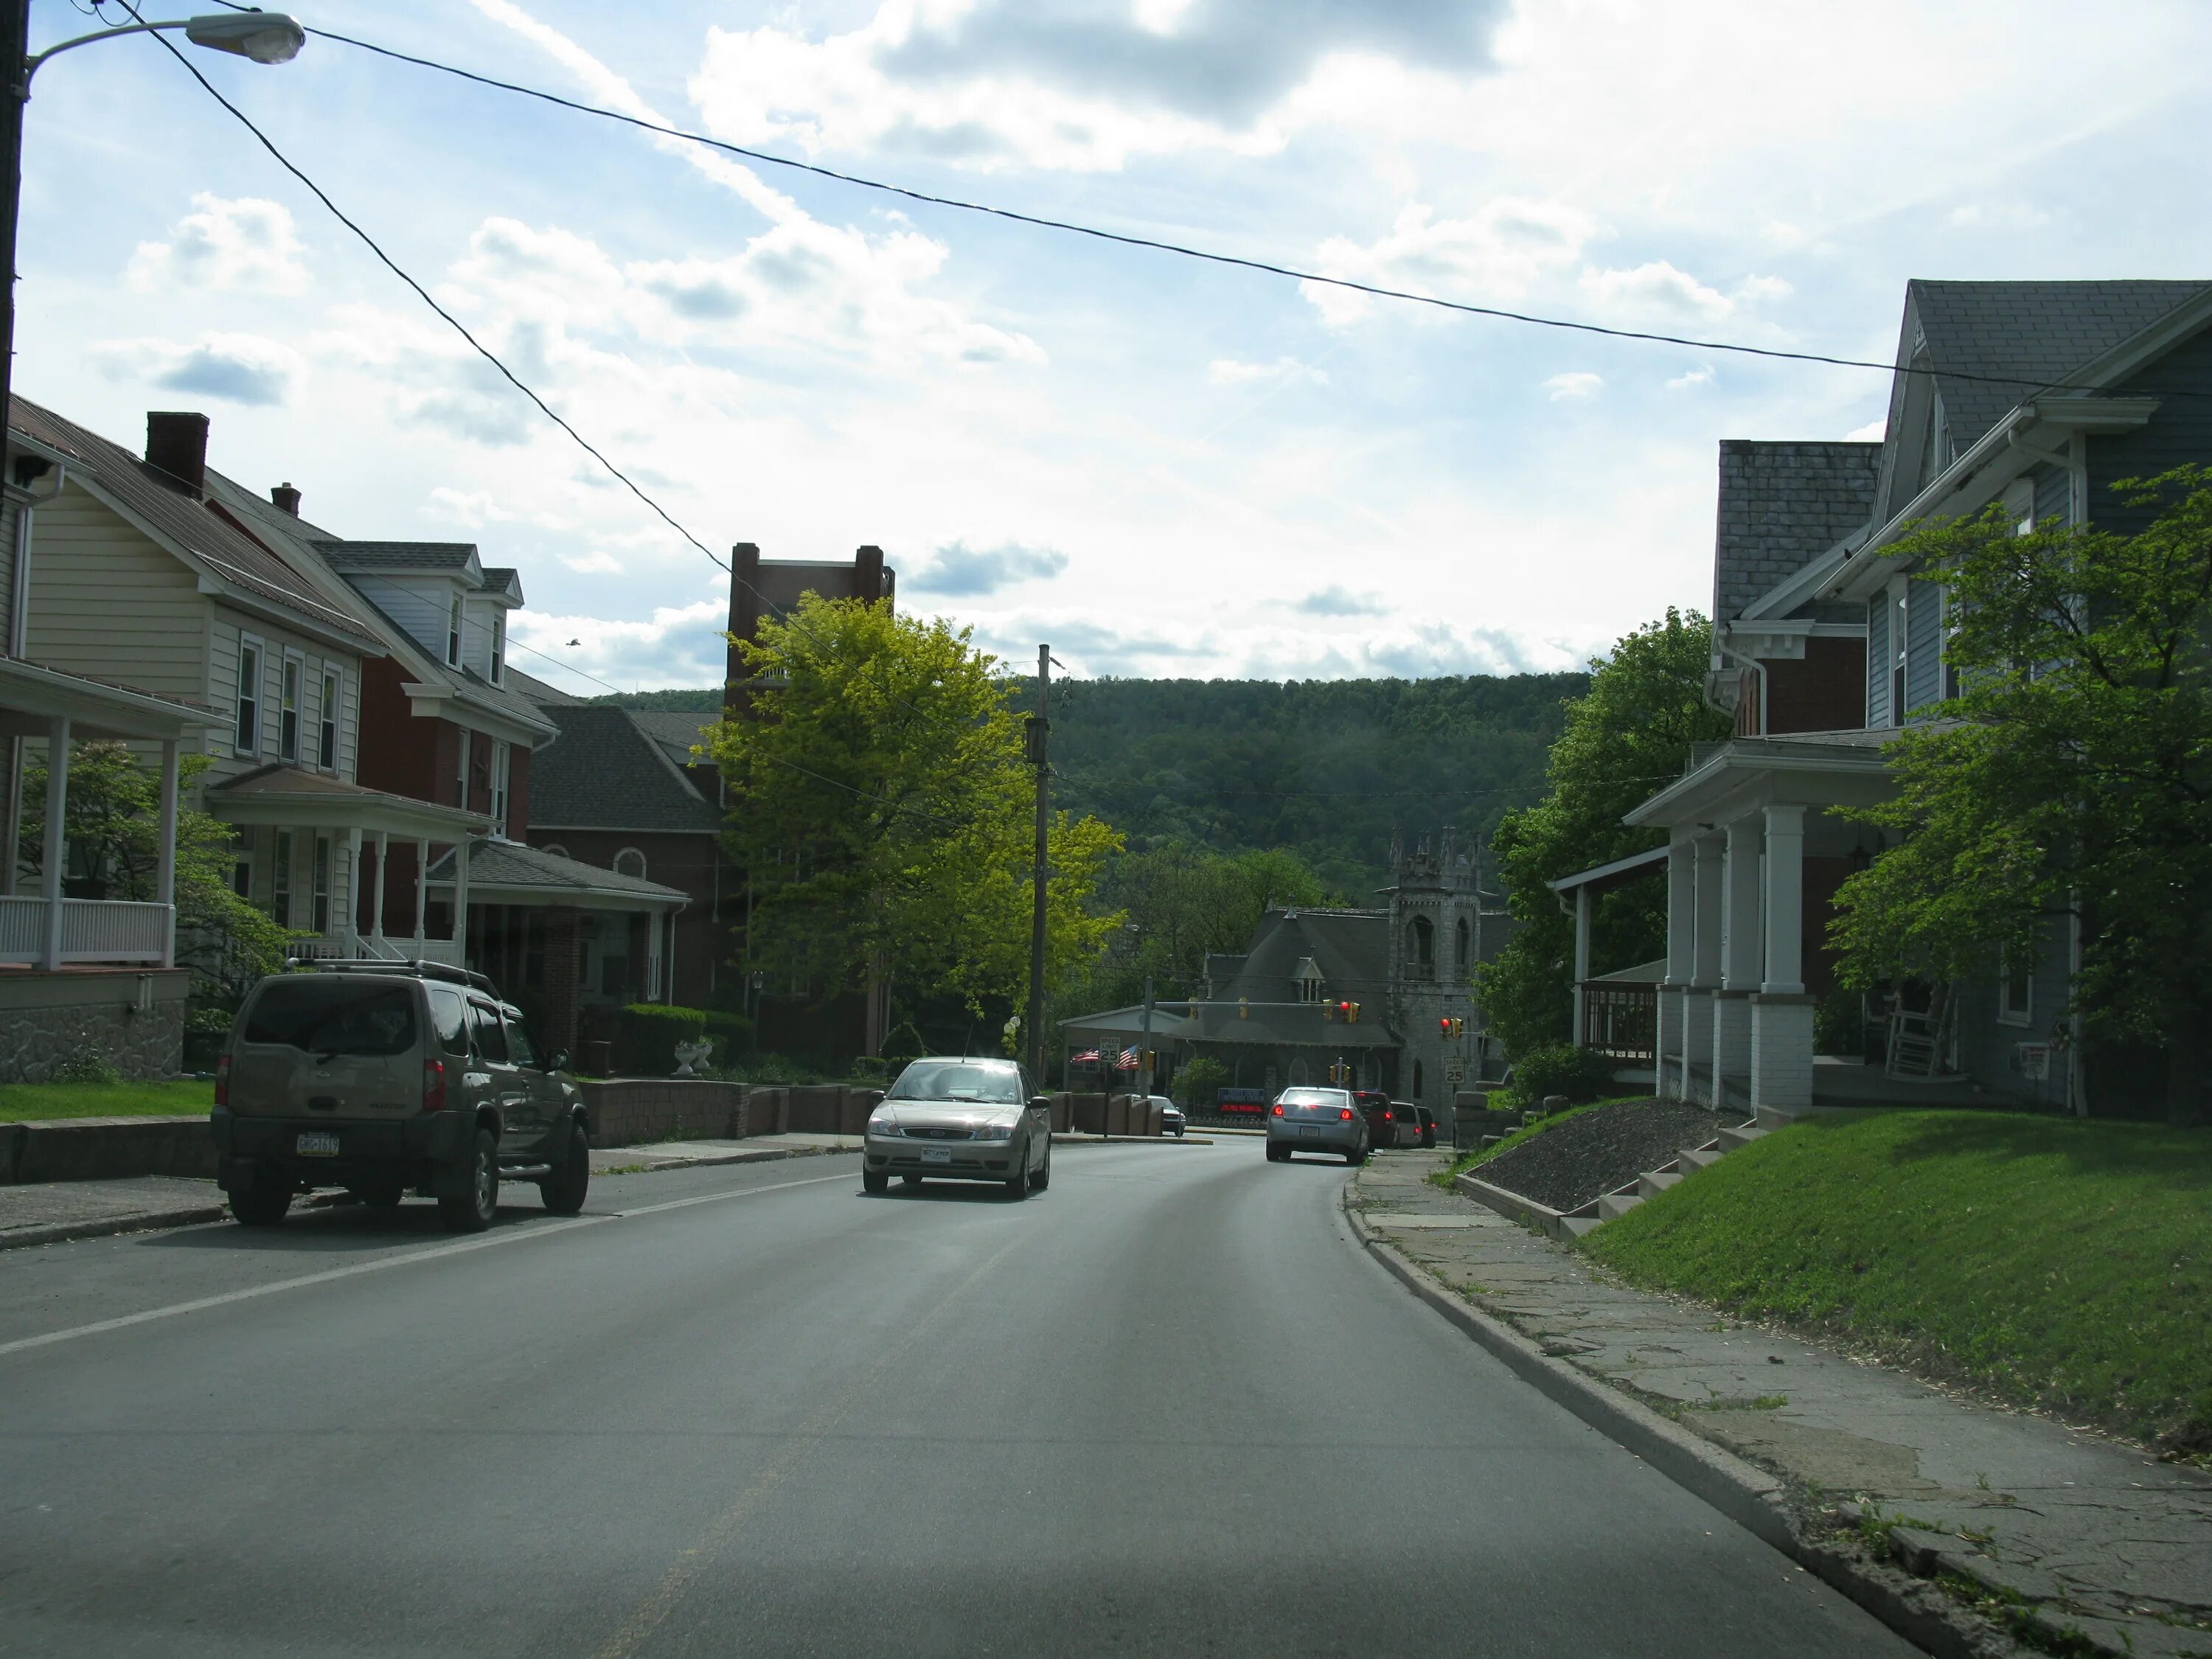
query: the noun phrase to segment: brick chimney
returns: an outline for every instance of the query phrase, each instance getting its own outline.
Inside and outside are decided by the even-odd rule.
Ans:
[[[145,458],[148,465],[162,476],[163,482],[197,498],[204,494],[210,417],[198,412],[149,411]]]
[[[728,632],[736,640],[752,640],[764,607],[758,590],[762,562],[758,544],[739,543],[732,547]],[[747,673],[742,653],[734,642],[729,647],[726,671],[726,705],[736,707],[738,687]]]
[[[854,596],[865,603],[872,604],[884,597],[884,556],[881,547],[871,544],[863,544],[857,549],[854,561]]]
[[[301,497],[300,490],[288,482],[271,488],[270,494],[270,501],[281,511],[295,518],[299,516]]]

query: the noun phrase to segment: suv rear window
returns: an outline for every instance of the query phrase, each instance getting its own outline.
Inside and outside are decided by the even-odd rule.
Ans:
[[[416,1042],[416,1020],[412,985],[374,982],[329,975],[304,975],[276,980],[264,986],[247,1018],[241,1040],[246,1043],[285,1046],[319,1054],[392,1055],[407,1053]]]

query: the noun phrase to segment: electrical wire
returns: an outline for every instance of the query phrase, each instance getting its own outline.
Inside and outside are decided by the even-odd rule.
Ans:
[[[1157,252],[1496,320],[1627,341],[1668,344],[1706,352],[1995,385],[2037,392],[2064,389],[2064,381],[1905,364],[1618,327],[1456,301],[1283,264],[920,190],[746,147],[332,31],[307,27],[306,33],[383,58],[654,134],[684,141],[752,161],[935,206]],[[237,0],[217,0],[234,11],[257,9]],[[2212,397],[2212,392],[2183,392],[2166,395]]]

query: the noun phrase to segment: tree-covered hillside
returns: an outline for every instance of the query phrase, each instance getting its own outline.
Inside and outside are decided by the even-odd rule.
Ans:
[[[1133,851],[1179,841],[1228,851],[1281,848],[1296,853],[1348,899],[1361,900],[1382,882],[1392,833],[1431,834],[1449,823],[1464,836],[1486,838],[1503,811],[1534,802],[1543,793],[1546,751],[1561,727],[1560,702],[1587,689],[1587,675],[1567,673],[1489,678],[1295,682],[1108,679],[1068,681],[1054,688],[1052,735],[1056,805],[1101,817],[1125,835]],[[717,688],[611,696],[600,700],[640,708],[711,710],[720,704]],[[1017,692],[1021,708],[1031,706],[1026,687]]]

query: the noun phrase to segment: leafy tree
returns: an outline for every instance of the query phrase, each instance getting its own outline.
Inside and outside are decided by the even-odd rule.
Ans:
[[[745,869],[751,890],[750,957],[772,973],[847,991],[878,974],[921,995],[955,996],[980,1014],[987,998],[1026,1012],[1034,823],[1033,780],[1006,686],[965,629],[895,615],[890,605],[808,596],[790,617],[762,621],[757,641],[739,641],[749,666],[748,711],[712,727],[707,740],[727,787],[729,854]],[[1091,908],[1102,872],[1121,839],[1103,823],[1061,811],[1048,826],[1048,984],[1057,984],[1097,956],[1121,919]]]
[[[1703,699],[1711,647],[1711,626],[1700,614],[1668,609],[1665,617],[1620,639],[1609,658],[1593,659],[1588,692],[1565,703],[1565,729],[1549,752],[1547,794],[1538,805],[1504,815],[1492,840],[1519,927],[1495,962],[1476,969],[1476,992],[1491,1028],[1515,1057],[1571,1042],[1573,927],[1547,882],[1656,845],[1661,836],[1622,823],[1623,815],[1682,770],[1692,744],[1729,736],[1732,722]],[[1596,960],[1624,967],[1664,952],[1664,884],[1638,882],[1599,896],[1593,905],[1593,955]]]
[[[1923,559],[1928,575],[1948,585],[1955,629],[1945,649],[1961,694],[1942,706],[1944,720],[1909,728],[1888,750],[1900,791],[1894,801],[1863,815],[1905,838],[1843,885],[1831,932],[1846,982],[1863,987],[1880,978],[1990,979],[2005,962],[2034,959],[2055,916],[2079,921],[2082,963],[2069,1000],[2088,1043],[2142,1042],[2166,1051],[2168,1115],[2178,1123],[2200,1120],[2212,1011],[2212,469],[2192,465],[2116,485],[2126,508],[2157,514],[2139,534],[2117,534],[2089,526],[2051,526],[2022,537],[2001,510],[1917,532],[1891,550]]]
[[[179,963],[194,971],[194,996],[232,1006],[257,978],[281,969],[294,934],[233,890],[234,830],[221,820],[179,805],[177,824],[175,893]],[[69,854],[69,891],[76,896],[143,902],[155,900],[160,849],[160,776],[152,768],[141,764],[122,742],[102,740],[78,744],[70,757],[64,819]],[[40,763],[26,766],[19,834],[18,890],[35,888],[42,854],[48,769]],[[179,762],[179,800],[190,798],[191,785],[212,763],[205,754],[185,754]]]

